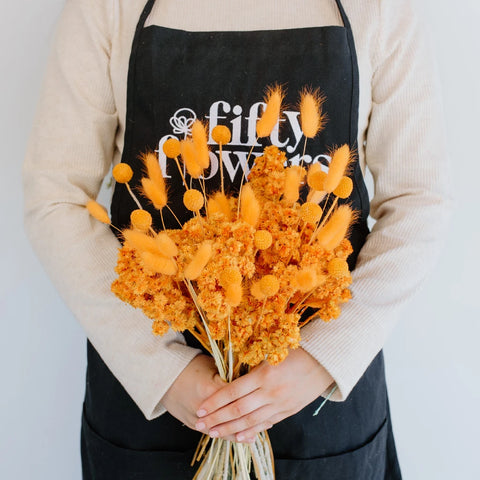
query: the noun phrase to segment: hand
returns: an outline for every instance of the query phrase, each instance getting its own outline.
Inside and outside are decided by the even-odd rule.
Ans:
[[[161,402],[169,413],[191,429],[195,429],[195,424],[198,419],[196,413],[202,403],[213,394],[226,384],[219,377],[215,363],[212,357],[202,354],[195,357],[180,374],[170,387],[162,398]]]
[[[314,400],[332,384],[334,380],[322,366],[304,350],[300,348],[291,351],[285,360],[278,365],[272,366],[264,361],[247,374],[220,388],[201,404],[197,412],[198,418],[195,428],[214,437],[230,438],[234,435],[236,442],[253,442],[256,434],[269,428],[280,421],[298,412]]]

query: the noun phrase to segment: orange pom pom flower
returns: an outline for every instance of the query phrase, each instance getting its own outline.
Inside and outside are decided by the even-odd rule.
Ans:
[[[112,173],[113,176],[117,183],[125,183],[129,182],[132,178],[133,176],[133,172],[131,168],[128,164],[124,163],[119,163],[113,168]]]
[[[145,210],[139,209],[135,209],[137,210],[132,211],[130,215],[130,220],[133,227],[134,228],[140,231],[145,232],[149,230],[152,224],[152,218],[149,212]]]
[[[164,142],[163,147],[162,146],[163,151],[168,158],[174,159],[180,155],[180,141],[176,138],[169,138]]]
[[[221,145],[225,145],[229,143],[231,139],[231,132],[229,128],[227,126],[223,125],[218,125],[213,128],[212,133],[212,138],[216,143]]]
[[[197,212],[203,207],[204,203],[204,198],[201,192],[195,189],[189,189],[184,193],[183,198],[183,202],[186,208],[191,211]]]

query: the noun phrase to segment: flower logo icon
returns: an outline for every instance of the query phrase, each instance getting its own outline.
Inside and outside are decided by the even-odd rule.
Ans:
[[[170,123],[173,128],[173,133],[179,135],[184,135],[185,137],[191,132],[191,128],[197,117],[194,111],[188,108],[183,108],[176,111],[174,115],[170,119]]]

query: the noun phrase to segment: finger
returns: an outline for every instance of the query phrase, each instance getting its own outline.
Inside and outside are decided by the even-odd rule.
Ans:
[[[243,443],[254,443],[258,433],[265,431],[272,428],[273,424],[268,420],[261,423],[252,428],[243,431],[236,434],[234,438],[236,442]]]
[[[273,427],[272,426],[286,418],[289,415],[283,412],[275,415],[271,417],[265,421],[253,427],[246,430],[240,432],[235,435],[236,442],[247,443],[252,443],[256,437],[257,433],[267,430]]]
[[[216,410],[212,413],[197,420],[195,427],[200,431],[207,432],[218,425],[230,422],[246,415],[262,407],[262,406],[271,403],[265,399],[260,390],[257,390],[223,407]]]
[[[212,438],[223,437],[236,434],[246,430],[253,429],[258,425],[262,425],[268,421],[274,414],[272,406],[268,405],[269,406],[264,406],[242,417],[226,423],[218,425],[211,429],[208,433]]]
[[[204,401],[200,406],[197,412],[197,417],[203,417],[241,398],[258,389],[260,385],[257,381],[256,375],[251,377],[247,374],[237,379],[220,389]]]

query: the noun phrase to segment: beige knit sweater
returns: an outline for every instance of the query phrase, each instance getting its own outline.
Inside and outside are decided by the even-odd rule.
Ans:
[[[149,420],[165,412],[160,400],[173,381],[198,352],[185,345],[182,335],[171,332],[159,339],[151,334],[149,318],[116,298],[110,291],[119,243],[108,227],[91,219],[84,206],[89,197],[95,198],[112,162],[120,161],[125,127],[127,71],[134,30],[146,0],[67,0],[58,27],[24,167],[26,225],[32,244],[56,286],[107,365]],[[371,212],[376,223],[361,253],[353,278],[353,300],[344,306],[341,318],[326,324],[317,320],[303,329],[302,346],[328,370],[339,386],[334,400],[344,400],[383,345],[395,322],[400,308],[419,287],[438,253],[449,205],[446,183],[446,160],[441,105],[431,55],[425,43],[422,24],[417,20],[409,0],[343,0],[353,28],[360,73],[359,151],[362,168],[370,168],[375,186]],[[334,0],[307,0],[295,2],[284,0],[204,0],[158,0],[147,23],[188,30],[232,30],[279,29],[342,24]]]

